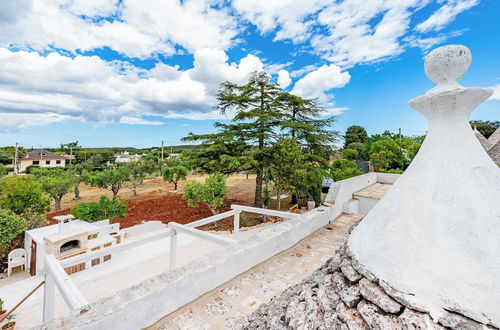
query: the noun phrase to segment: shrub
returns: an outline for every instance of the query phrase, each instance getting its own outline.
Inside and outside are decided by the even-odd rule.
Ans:
[[[402,174],[404,171],[400,169],[389,169],[391,170],[387,171],[387,173],[400,174]]]
[[[210,177],[205,180],[205,183],[200,183],[196,181],[192,181],[186,184],[184,191],[183,198],[187,200],[189,206],[194,207],[199,203],[205,203],[209,208],[213,214],[217,214],[217,208],[223,205],[227,194],[226,182],[224,176],[220,174],[216,174]]]
[[[342,160],[335,160],[332,164],[330,171],[330,175],[333,180],[337,181],[342,180],[359,175],[363,174],[363,171],[360,170],[353,161],[341,159]]]
[[[111,222],[119,218],[124,218],[127,214],[128,206],[126,201],[121,201],[118,196],[111,199],[108,197],[103,195],[100,198],[99,202],[85,202],[81,203],[76,207],[71,210],[71,214],[80,220],[84,220],[88,222],[94,222],[109,219]]]
[[[26,230],[27,227],[26,220],[13,212],[9,210],[4,209],[0,209],[0,258],[3,258],[8,252],[11,242],[15,239]]]
[[[31,177],[29,176],[19,176],[15,175],[10,177],[7,177],[0,181],[0,207],[11,210],[18,215],[23,215],[21,214],[31,212],[38,213],[44,213],[47,211],[50,200],[44,193],[40,184]]]
[[[348,160],[355,160],[359,158],[359,154],[357,150],[351,149],[344,149],[342,152],[344,158]]]

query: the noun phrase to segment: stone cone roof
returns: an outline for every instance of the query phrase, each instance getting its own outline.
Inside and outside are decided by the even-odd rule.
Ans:
[[[384,197],[355,229],[349,238],[348,245],[355,259],[377,278],[399,291],[406,293],[409,301],[427,311],[435,319],[439,319],[448,311],[456,311],[478,322],[500,327],[500,212],[500,170],[490,159],[471,129],[468,121],[471,112],[492,94],[492,90],[479,88],[464,88],[456,82],[464,74],[471,62],[470,50],[463,46],[451,45],[438,48],[427,56],[425,62],[425,73],[438,85],[425,94],[410,101],[410,106],[426,116],[429,122],[428,134],[419,152],[409,167]]]

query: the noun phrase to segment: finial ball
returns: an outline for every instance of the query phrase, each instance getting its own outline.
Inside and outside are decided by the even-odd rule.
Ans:
[[[448,45],[434,49],[425,58],[424,68],[426,74],[431,80],[437,84],[445,84],[449,82],[456,82],[464,75],[471,63],[472,59],[471,52],[466,46],[460,45]]]

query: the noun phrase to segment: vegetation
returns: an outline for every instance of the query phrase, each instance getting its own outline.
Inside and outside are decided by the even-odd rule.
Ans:
[[[166,164],[168,165],[162,168],[162,175],[164,180],[166,181],[174,184],[174,190],[177,190],[178,185],[178,181],[185,180],[188,174],[189,170],[186,166],[185,166],[179,161],[174,161]]]
[[[8,174],[9,170],[9,168],[8,168],[4,165],[0,163],[0,179]]]
[[[118,166],[113,169],[109,169],[94,173],[88,177],[87,182],[89,185],[103,189],[110,190],[113,194],[113,196],[117,196],[119,191],[130,179],[130,173],[129,169],[125,166]]]
[[[54,199],[55,210],[57,211],[61,210],[61,201],[63,196],[71,191],[75,183],[75,177],[74,173],[65,170],[61,168],[40,168],[33,171],[34,176],[36,177],[42,188],[50,197]]]
[[[336,137],[336,132],[331,130],[334,119],[330,117],[325,119],[320,117],[323,111],[314,100],[307,100],[283,91],[277,84],[270,82],[270,77],[264,72],[253,72],[247,84],[239,85],[229,82],[221,84],[217,97],[218,103],[215,108],[224,114],[230,111],[237,111],[230,124],[217,123],[218,132],[214,134],[196,135],[191,134],[184,140],[189,141],[201,141],[200,150],[190,153],[189,158],[192,164],[203,171],[209,173],[222,173],[227,174],[245,171],[250,171],[256,174],[254,204],[257,208],[262,206],[263,185],[265,184],[265,173],[271,171],[267,168],[272,162],[273,153],[268,150],[281,138],[295,138],[300,146],[304,168],[306,162],[311,166],[326,168],[331,150],[331,146]],[[303,189],[295,189],[304,193]]]
[[[472,121],[470,122],[471,126],[476,128],[484,137],[488,139],[494,132],[496,129],[500,127],[500,121],[485,121],[475,120],[477,121]]]
[[[330,171],[330,176],[333,180],[338,181],[342,180],[359,175],[363,174],[363,173],[352,160],[340,159],[341,160],[336,160],[332,163]]]
[[[189,206],[194,207],[201,203],[203,203],[207,205],[213,214],[218,214],[218,208],[223,205],[227,195],[227,190],[225,177],[221,174],[216,174],[207,178],[204,183],[202,183],[195,181],[188,182],[185,186],[183,196],[186,199]]]
[[[8,252],[11,242],[24,232],[26,230],[27,226],[25,219],[22,217],[9,210],[0,208],[0,258],[4,258]]]
[[[13,176],[4,178],[0,182],[0,208],[8,209],[18,215],[21,215],[25,213],[44,213],[48,210],[48,206],[50,203],[50,199],[46,197],[40,183],[36,181],[33,177],[27,176],[19,176],[15,175]]]
[[[129,182],[127,186],[133,192],[134,196],[137,196],[137,190],[138,186],[142,184],[146,176],[155,172],[157,168],[157,165],[154,160],[142,160],[133,162],[123,166],[128,169],[129,173]]]
[[[366,130],[362,127],[361,126],[353,125],[348,128],[344,136],[344,148],[348,148],[349,145],[353,143],[359,143],[363,144],[367,143],[368,137]]]
[[[76,207],[71,210],[71,214],[73,214],[76,218],[90,222],[94,222],[107,219],[113,221],[120,218],[124,218],[127,214],[128,206],[126,201],[121,201],[118,196],[111,199],[103,195],[98,202],[82,202]]]

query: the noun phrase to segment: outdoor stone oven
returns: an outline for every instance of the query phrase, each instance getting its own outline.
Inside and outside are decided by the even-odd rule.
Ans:
[[[67,232],[50,235],[44,237],[45,247],[47,254],[53,254],[56,258],[61,259],[72,256],[82,253],[87,250],[88,236],[88,231],[81,229],[74,229]]]

